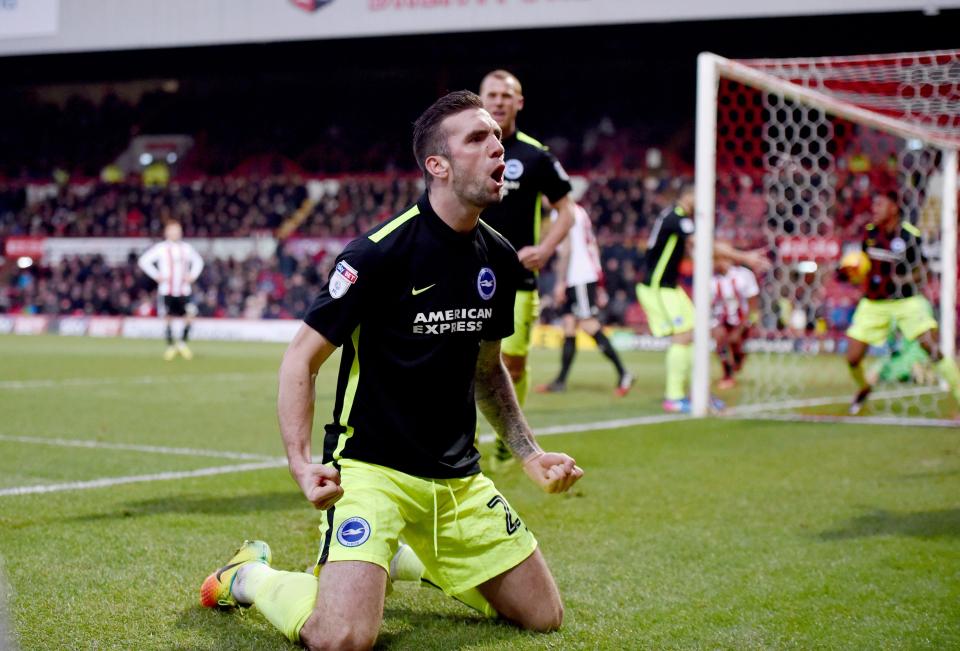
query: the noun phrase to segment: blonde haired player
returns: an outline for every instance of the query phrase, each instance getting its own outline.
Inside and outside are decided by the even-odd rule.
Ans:
[[[168,346],[164,354],[164,359],[171,362],[178,353],[185,359],[192,359],[193,355],[187,344],[193,317],[197,311],[191,300],[192,286],[204,268],[203,260],[194,247],[182,240],[183,235],[181,226],[176,220],[167,223],[164,229],[164,240],[152,246],[139,257],[138,264],[145,274],[158,283],[158,316],[164,317],[166,322],[166,338]],[[174,318],[182,318],[184,322],[180,343],[174,341],[172,326]]]
[[[547,147],[517,128],[517,116],[524,106],[525,101],[520,81],[511,73],[504,70],[493,70],[481,81],[480,94],[484,107],[501,127],[505,164],[502,201],[485,209],[482,215],[482,220],[503,235],[514,247],[525,270],[516,297],[514,312],[514,333],[502,341],[502,357],[515,388],[520,406],[524,404],[529,384],[528,358],[533,328],[539,312],[536,273],[545,265],[574,223],[574,202],[569,193],[572,188],[567,175],[560,163]],[[556,210],[559,215],[543,238],[540,234],[544,196]],[[514,460],[506,445],[498,437],[493,462],[493,468],[505,468]]]

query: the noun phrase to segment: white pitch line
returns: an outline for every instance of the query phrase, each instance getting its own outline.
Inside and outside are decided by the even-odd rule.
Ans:
[[[0,381],[0,390],[20,390],[73,387],[107,386],[117,384],[149,385],[179,383],[202,381],[224,381],[243,380],[258,376],[274,375],[274,373],[259,372],[257,373],[231,373],[154,376],[114,377],[88,377],[53,379],[17,380]]]
[[[762,420],[768,420],[798,422],[825,423],[867,425],[884,425],[941,428],[960,428],[960,421],[947,419],[915,418],[892,416],[838,416],[807,414],[793,414],[787,415],[770,414],[762,416]],[[732,416],[731,419],[737,419],[737,416]]]
[[[210,476],[281,467],[287,465],[287,460],[275,459],[256,463],[209,467],[188,471],[165,472],[141,475],[104,478],[93,480],[31,486],[24,486],[0,489],[0,497],[50,493],[68,491],[75,491],[101,488],[134,483],[163,481]]]
[[[778,402],[749,404],[735,407],[727,410],[725,415],[732,416],[738,416],[756,414],[762,414],[768,411],[824,406],[849,402],[850,395],[842,396],[829,396],[813,398],[786,400]],[[928,395],[943,392],[939,387],[918,387],[914,388],[880,391],[871,394],[870,400],[899,398],[923,395]]]
[[[160,481],[225,474],[286,466],[287,460],[277,458],[253,463],[214,467],[182,472],[168,472],[134,476],[107,478],[88,481],[46,485],[28,486],[0,489],[0,496],[35,494],[99,488],[132,483]],[[691,419],[690,415],[656,414],[632,418],[544,427],[535,429],[537,436],[544,436],[600,430],[618,429],[635,426],[650,425]],[[731,410],[733,416],[745,413],[759,413],[763,410],[772,410],[837,403],[843,401],[836,398],[821,398],[819,399],[787,401],[762,405],[749,405]],[[183,454],[210,452],[216,455],[242,455],[227,458],[265,458],[243,453],[223,453],[216,451],[191,450],[187,448],[158,448],[154,446],[137,446],[121,444],[108,444],[98,445],[94,442],[59,439],[71,444],[82,443],[81,447],[103,447],[124,445],[121,449],[143,449],[147,451],[177,451],[170,453]],[[836,417],[825,421],[843,424],[917,424],[939,426],[935,420],[899,422],[883,417],[872,418]],[[495,438],[491,432],[480,436],[480,443],[494,442]],[[797,420],[793,417],[769,415],[768,420]],[[0,434],[0,440],[21,440],[29,437],[5,437]],[[59,441],[56,439],[31,439],[27,442]],[[957,426],[953,421],[943,421],[948,426]],[[887,394],[904,394],[904,391],[892,391]],[[906,395],[916,395],[919,391],[913,390]],[[932,394],[932,390],[920,391]],[[885,397],[879,392],[876,397]]]
[[[672,414],[657,414],[645,416],[588,423],[583,423],[553,426],[533,429],[537,437],[571,433],[575,433],[596,430],[604,430],[617,429],[641,425],[649,425],[681,420],[688,420],[691,416]],[[493,433],[485,433],[480,436],[480,443],[486,443],[493,442],[496,438]]]
[[[105,449],[129,451],[197,457],[207,457],[237,460],[251,460],[262,461],[274,459],[274,457],[267,455],[238,452],[203,449],[103,442],[92,440],[14,436],[0,434],[0,442],[10,442],[93,449]]]

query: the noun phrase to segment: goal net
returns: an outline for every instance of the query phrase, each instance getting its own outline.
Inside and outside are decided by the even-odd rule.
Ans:
[[[892,299],[917,293],[928,299],[938,324],[942,352],[953,356],[955,349],[956,298],[957,148],[960,143],[960,50],[873,56],[734,61],[704,52],[699,59],[697,122],[697,242],[694,291],[696,314],[693,413],[705,414],[710,392],[710,287],[714,236],[742,248],[765,248],[772,268],[760,276],[760,314],[746,347],[749,355],[731,397],[734,415],[773,414],[789,417],[843,417],[856,390],[844,358],[847,342],[844,333],[864,289],[839,278],[838,265],[844,253],[861,248],[874,196],[894,192],[901,219],[922,236],[923,261],[895,279]],[[872,347],[863,367],[876,386],[861,415],[877,420],[928,419],[937,422],[953,413],[952,399],[917,345],[903,339],[893,327],[883,345]]]

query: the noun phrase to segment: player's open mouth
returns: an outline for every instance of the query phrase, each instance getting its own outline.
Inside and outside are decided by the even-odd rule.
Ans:
[[[490,176],[498,185],[503,183],[503,177],[505,169],[505,164],[498,165]]]

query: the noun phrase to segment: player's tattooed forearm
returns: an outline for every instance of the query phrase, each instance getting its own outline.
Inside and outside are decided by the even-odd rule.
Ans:
[[[494,360],[480,358],[478,362],[476,377],[476,400],[481,412],[514,455],[523,460],[535,452],[536,448],[517,402],[510,378],[500,359],[498,350]]]

